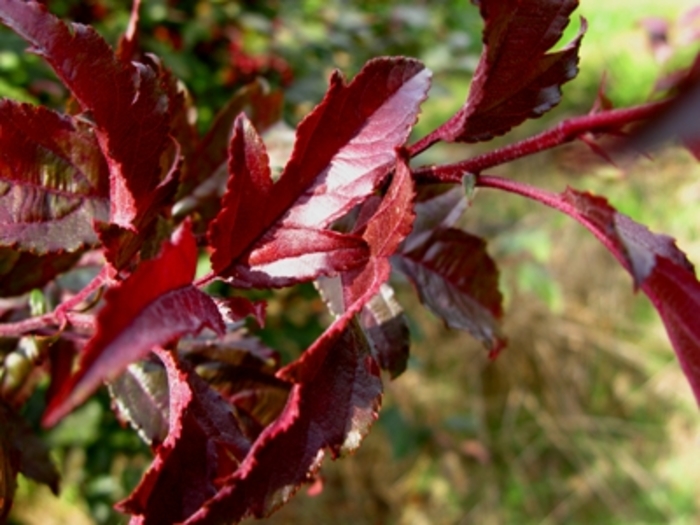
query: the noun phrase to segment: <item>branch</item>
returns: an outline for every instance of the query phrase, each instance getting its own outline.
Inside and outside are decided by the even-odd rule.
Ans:
[[[568,215],[576,220],[592,232],[599,241],[613,254],[617,254],[618,250],[612,242],[610,238],[602,235],[597,227],[574,206],[562,199],[560,195],[526,184],[506,178],[502,177],[487,175],[482,175],[476,178],[476,187],[498,189],[525,197],[538,202]]]
[[[460,182],[465,173],[477,174],[486,169],[513,161],[572,141],[586,133],[599,133],[614,130],[631,123],[648,119],[662,111],[670,102],[662,101],[626,108],[606,111],[565,120],[552,128],[532,137],[475,157],[457,163],[437,166],[424,166],[413,171],[416,180],[424,182]]]

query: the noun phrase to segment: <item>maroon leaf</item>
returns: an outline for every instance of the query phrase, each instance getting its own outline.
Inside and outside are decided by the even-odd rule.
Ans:
[[[338,277],[318,280],[317,285],[333,314],[338,315],[361,311],[360,318],[368,332],[374,353],[382,367],[388,369],[394,378],[404,370],[408,354],[408,330],[400,308],[394,300],[386,283],[390,275],[389,258],[411,230],[414,218],[413,207],[414,190],[408,159],[400,153],[391,185],[384,197],[368,200],[359,212],[357,231],[361,232],[370,247],[371,257],[365,266],[343,273]],[[299,361],[309,359],[308,351]]]
[[[58,494],[59,475],[49,455],[48,450],[44,443],[37,437],[24,419],[8,406],[0,401],[0,522],[4,522],[12,504],[16,483],[15,479],[19,471],[32,480],[48,485],[54,494]]]
[[[484,240],[454,228],[441,228],[435,230],[431,236],[418,246],[407,251],[401,251],[391,259],[394,266],[408,276],[413,283],[423,303],[450,327],[468,331],[490,349],[493,356],[506,344],[496,320],[502,316],[502,298],[498,288],[498,272],[495,264],[486,251]]]
[[[258,340],[245,334],[244,330],[237,330],[226,334],[224,338],[201,340],[201,336],[195,340],[184,339],[179,346],[179,350],[183,356],[205,380],[239,411],[241,427],[245,435],[254,441],[264,428],[278,417],[286,403],[290,387],[288,383],[274,376],[279,368],[280,357],[277,353],[261,344]]]
[[[137,431],[144,442],[154,447],[162,444],[168,434],[169,426],[169,402],[167,382],[167,374],[162,364],[149,359],[145,359],[138,362],[130,364],[121,374],[108,384],[113,409],[121,421],[127,422]]]
[[[97,139],[109,166],[111,207],[110,222],[129,229],[141,215],[151,212],[152,205],[162,197],[162,191],[155,191],[161,181],[160,158],[166,147],[170,121],[169,112],[172,96],[152,65],[134,62],[126,62],[118,59],[108,45],[92,28],[78,24],[67,25],[49,13],[42,4],[17,0],[1,0],[0,5],[0,21],[12,29],[32,45],[32,51],[42,56],[52,67],[60,79],[71,91],[84,111],[95,124]]]
[[[2,127],[0,134],[0,222],[0,245],[17,247],[22,250],[42,254],[54,251],[74,251],[97,242],[97,237],[93,229],[93,222],[108,219],[109,209],[108,169],[94,136],[86,125],[43,108],[4,100],[0,104],[0,120]]]
[[[358,221],[362,235],[370,247],[371,255],[369,262],[364,266],[341,274],[343,290],[343,304],[338,313],[343,313],[355,308],[357,304],[363,305],[378,292],[382,284],[389,280],[390,271],[389,257],[393,255],[399,245],[411,231],[415,216],[413,209],[414,190],[408,159],[401,153],[397,160],[395,172],[390,186],[385,196],[379,201],[368,201],[361,211]],[[371,213],[370,218],[365,222],[363,218]]]
[[[231,141],[230,171],[231,175],[223,202],[222,211],[210,225],[209,234],[210,242],[214,249],[211,259],[214,273],[230,276],[228,281],[237,286],[283,286],[314,278],[322,272],[341,271],[362,263],[366,258],[366,245],[361,238],[312,227],[274,226],[263,234],[258,246],[232,267],[230,262],[235,259],[240,239],[246,237],[246,233],[263,231],[266,227],[263,209],[245,211],[251,214],[242,231],[240,222],[232,222],[226,219],[242,212],[251,201],[261,203],[273,198],[274,190],[264,144],[248,120],[242,114],[234,123],[234,134]]]
[[[700,399],[700,325],[697,314],[700,309],[700,283],[696,278],[694,268],[683,252],[677,248],[673,239],[665,235],[654,234],[644,226],[617,212],[604,198],[570,189],[559,195],[497,177],[482,177],[479,182],[481,186],[498,188],[530,198],[570,215],[591,231],[618,260],[633,277],[635,288],[641,288],[650,299],[662,318],[683,370],[699,403]]]
[[[307,351],[313,357],[300,366],[295,366],[292,375],[297,383],[292,388],[288,402],[280,417],[263,431],[236,472],[222,482],[224,487],[197,512],[187,520],[188,524],[209,524],[237,522],[247,515],[261,516],[269,514],[288,500],[303,482],[308,482],[319,467],[325,449],[329,449],[334,457],[355,450],[375,419],[381,398],[381,382],[378,369],[370,354],[370,349],[359,325],[347,314],[338,320]]]
[[[214,271],[235,280],[253,255],[267,244],[294,237],[294,244],[299,248],[304,237],[311,236],[311,230],[322,230],[372,194],[393,166],[395,148],[404,143],[417,116],[419,105],[426,96],[430,75],[418,61],[402,58],[384,58],[370,61],[350,84],[346,85],[338,73],[333,76],[328,93],[322,102],[299,126],[293,153],[278,182],[272,183],[266,154],[261,141],[243,118],[238,119],[230,150],[230,178],[222,209],[209,230],[210,243],[217,249],[212,256]],[[325,248],[308,250],[321,255],[305,262],[304,279],[340,271],[363,264],[358,244],[353,254],[346,253],[344,247],[337,256]],[[349,243],[357,241],[351,237],[338,236],[330,245],[343,239]],[[278,247],[274,244],[266,250],[272,256]],[[273,285],[280,286],[280,276],[273,276]]]
[[[453,226],[469,205],[463,187],[452,184],[445,185],[435,184],[419,186],[414,209],[416,215],[411,233],[405,240],[401,251],[408,251],[424,242],[436,228],[447,228]]]
[[[166,344],[186,334],[198,332],[206,326],[222,334],[225,330],[224,323],[213,300],[191,284],[196,269],[197,253],[195,241],[190,230],[189,222],[185,222],[173,235],[172,242],[165,243],[160,254],[156,259],[144,261],[133,274],[122,283],[105,294],[105,305],[98,314],[96,321],[96,332],[82,354],[79,369],[63,387],[51,402],[44,417],[44,425],[52,425],[95,390],[103,380],[112,380],[131,363],[145,356],[154,346]]]
[[[231,472],[246,455],[251,444],[240,432],[235,415],[230,406],[199,377],[179,363],[172,352],[160,348],[157,353],[165,366],[167,374],[169,398],[169,434],[158,450],[155,460],[143,477],[139,485],[129,497],[117,505],[117,509],[136,516],[140,523],[180,523],[197,510],[209,499],[216,494],[219,478]]]
[[[388,284],[383,284],[378,293],[371,298],[363,308],[359,318],[374,349],[374,355],[381,369],[388,371],[393,380],[404,372],[407,365],[410,349],[410,337],[409,330],[403,310],[394,297],[393,289]]]
[[[561,209],[576,219],[594,233],[632,275],[636,286],[643,290],[660,314],[684,372],[689,381],[696,398],[700,404],[700,323],[696,314],[700,308],[700,284],[696,278],[694,268],[683,252],[677,248],[673,239],[667,236],[650,232],[646,227],[619,213],[603,198],[568,189],[559,197],[565,207]]]
[[[281,92],[269,92],[267,85],[262,80],[258,80],[237,91],[222,110],[218,113],[210,128],[191,156],[186,158],[179,195],[183,197],[189,194],[200,184],[214,176],[222,166],[226,167],[228,148],[235,119],[244,111],[258,132],[262,133],[281,118],[282,106],[282,99]],[[221,186],[223,186],[226,179],[222,179]]]
[[[51,253],[40,256],[27,252],[21,252],[8,248],[0,247],[0,297],[7,297],[20,295],[34,288],[40,288],[59,274],[69,270],[79,260],[81,255],[80,251],[69,253]]]
[[[642,127],[631,139],[629,147],[638,150],[647,151],[657,147],[662,143],[671,139],[678,139],[696,158],[700,160],[700,125],[695,117],[700,107],[700,56],[697,56],[693,64],[672,86],[675,92],[665,107],[646,123]]]
[[[584,19],[578,36],[560,51],[548,53],[561,37],[571,14],[578,4],[578,0],[481,0],[479,4],[485,27],[483,34],[484,48],[474,76],[467,101],[461,110],[435,132],[437,140],[472,142],[486,140],[505,133],[528,118],[539,117],[560,102],[561,96],[560,86],[575,77],[578,71],[578,51],[586,25]]]

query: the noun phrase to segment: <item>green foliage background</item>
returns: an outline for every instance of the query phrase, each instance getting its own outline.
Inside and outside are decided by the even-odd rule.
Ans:
[[[589,235],[572,223],[531,203],[484,191],[464,217],[464,226],[490,240],[490,251],[499,262],[507,305],[506,331],[512,344],[494,364],[467,335],[448,332],[419,305],[407,284],[397,283],[401,300],[407,305],[415,344],[408,372],[387,386],[384,409],[376,426],[357,455],[324,466],[325,490],[316,498],[301,494],[265,523],[441,524],[492,523],[696,523],[699,468],[697,410],[657,318],[645,298],[632,295],[630,279]],[[143,3],[142,47],[159,55],[193,93],[203,130],[247,75],[231,62],[230,41],[251,57],[280,56],[287,62],[293,81],[275,67],[266,72],[269,83],[286,88],[285,120],[294,125],[322,97],[330,70],[338,67],[350,77],[374,55],[403,54],[421,58],[434,72],[434,86],[416,133],[425,133],[446,119],[464,100],[480,48],[481,21],[475,7],[465,0],[394,2],[323,0],[248,2],[154,0]],[[60,499],[22,479],[11,523],[123,523],[110,504],[128,494],[149,462],[149,453],[131,430],[120,427],[112,416],[105,392],[45,434],[64,475]],[[502,173],[559,191],[567,184],[606,194],[618,208],[657,231],[672,233],[692,260],[700,261],[699,218],[694,205],[700,195],[699,170],[684,152],[674,149],[651,160],[625,161],[615,167],[603,163],[579,144],[497,170]],[[672,19],[693,1],[676,2],[583,0],[581,10],[590,27],[582,48],[581,75],[565,89],[565,102],[546,118],[551,121],[589,110],[605,70],[609,96],[619,105],[648,100],[659,73],[689,59],[698,47],[680,45],[670,65],[656,64],[637,19],[659,14]],[[24,44],[8,31],[0,31],[0,95],[61,108],[67,94],[38,58],[23,53]],[[263,337],[289,356],[304,349],[325,323],[323,307],[310,287],[300,287],[269,297],[271,318]],[[49,1],[50,9],[66,18],[92,24],[114,44],[128,22],[128,4],[117,0]],[[449,146],[434,149],[422,160],[444,162],[473,154],[485,146]],[[43,406],[39,394],[26,406],[26,416],[36,424]],[[548,121],[535,121],[513,133],[517,135],[542,129]],[[579,30],[575,21],[565,39]]]

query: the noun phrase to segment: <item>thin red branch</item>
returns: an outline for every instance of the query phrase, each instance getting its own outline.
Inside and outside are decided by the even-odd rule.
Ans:
[[[417,180],[448,182],[460,182],[465,173],[477,174],[486,169],[511,162],[520,158],[544,151],[572,141],[586,133],[597,133],[618,130],[623,126],[636,122],[646,120],[657,114],[668,105],[667,101],[644,104],[628,108],[611,110],[564,120],[554,127],[537,135],[481,155],[453,164],[421,167],[413,171]],[[410,151],[413,155],[414,148]]]
[[[573,218],[593,233],[598,240],[613,254],[619,259],[623,266],[626,266],[626,262],[619,258],[617,248],[608,237],[603,236],[592,222],[578,211],[575,206],[564,200],[560,195],[507,178],[488,175],[482,175],[476,178],[476,187],[497,189],[522,196],[541,203],[549,207],[562,212]]]
[[[10,323],[0,324],[0,337],[15,337],[30,333],[35,333],[50,326],[61,327],[67,323],[74,325],[81,329],[90,329],[94,324],[94,319],[92,315],[76,313],[71,311],[89,298],[91,294],[114,278],[115,270],[109,265],[102,268],[100,272],[81,290],[74,296],[57,306],[55,310],[46,314]]]

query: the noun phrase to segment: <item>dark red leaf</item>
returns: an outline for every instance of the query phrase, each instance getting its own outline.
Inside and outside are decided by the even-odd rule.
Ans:
[[[360,320],[373,347],[375,357],[381,368],[389,372],[392,379],[396,378],[406,370],[410,349],[410,333],[403,310],[394,297],[393,289],[388,284],[383,284],[378,293],[371,298],[363,308],[360,316]]]
[[[251,214],[242,231],[240,222],[231,222],[226,218],[239,214],[251,202],[264,203],[273,197],[274,190],[264,144],[248,120],[242,114],[234,123],[234,134],[231,141],[230,176],[221,212],[211,224],[209,231],[210,242],[214,249],[211,257],[213,270],[217,274],[228,275],[230,283],[240,287],[262,287],[290,285],[300,281],[313,279],[323,272],[341,271],[361,264],[367,257],[367,248],[362,238],[313,227],[275,226],[265,232],[255,248],[232,266],[240,245],[245,243],[246,233],[265,231],[264,208],[246,211]]]
[[[408,276],[413,283],[423,303],[450,327],[468,331],[490,349],[494,356],[505,343],[497,319],[502,316],[502,298],[498,288],[498,272],[495,264],[486,251],[486,245],[483,240],[460,230],[452,228],[439,228],[420,245],[399,253],[391,259],[394,266]]]
[[[278,354],[241,330],[226,333],[224,338],[202,340],[201,335],[197,340],[184,339],[179,346],[179,350],[182,355],[209,384],[238,409],[240,416],[241,430],[253,441],[264,428],[278,417],[286,403],[290,387],[289,383],[278,379],[275,375],[279,368],[280,359]]]
[[[390,274],[389,258],[393,255],[399,245],[411,231],[415,215],[413,211],[413,199],[415,195],[408,161],[403,155],[399,155],[391,185],[381,201],[369,201],[360,212],[358,230],[370,246],[371,256],[366,265],[341,274],[342,289],[342,308],[335,313],[343,313],[355,308],[357,304],[364,305],[378,292],[382,284],[388,281]],[[364,216],[371,214],[365,225]]]
[[[372,194],[393,166],[396,147],[402,145],[408,136],[428,87],[430,75],[418,61],[402,58],[384,58],[370,61],[350,84],[346,85],[338,73],[333,75],[327,96],[299,126],[293,153],[278,182],[272,185],[267,157],[261,141],[244,119],[238,119],[230,150],[230,178],[222,209],[209,230],[210,242],[216,249],[212,257],[214,272],[235,279],[253,253],[265,250],[265,244],[290,237],[285,231],[293,232],[296,247],[313,230],[321,231]],[[303,279],[332,273],[363,264],[363,258],[343,253],[336,259],[326,247],[322,250],[308,250],[324,254],[304,262]],[[273,257],[278,249],[274,247],[266,251]],[[339,236],[333,242],[354,240]],[[279,286],[281,281],[273,276],[273,285]],[[285,273],[297,273],[296,268]]]
[[[137,431],[144,442],[154,447],[164,442],[169,430],[169,404],[167,374],[162,364],[149,359],[146,359],[130,364],[121,374],[108,384],[109,392],[112,399],[112,406],[119,419],[130,424]]]
[[[636,150],[648,151],[671,139],[678,139],[696,158],[700,159],[700,125],[696,117],[700,107],[700,54],[691,67],[673,83],[672,87],[675,92],[668,103],[655,117],[651,119],[632,137],[629,146]]]
[[[159,257],[144,262],[123,283],[105,293],[105,304],[96,317],[96,332],[82,354],[79,369],[69,382],[64,385],[48,407],[44,419],[44,424],[51,425],[86,398],[105,380],[112,380],[131,363],[143,357],[156,345],[163,345],[184,335],[198,332],[206,326],[222,334],[225,330],[224,323],[213,300],[191,284],[196,269],[197,257],[197,248],[187,221],[173,234],[172,241],[164,244]]]
[[[164,365],[167,373],[169,404],[169,430],[167,438],[158,448],[155,460],[143,477],[140,484],[128,498],[117,505],[119,510],[132,514],[143,524],[178,523],[182,522],[216,494],[220,478],[232,472],[249,451],[250,443],[240,432],[233,409],[197,375],[180,364],[172,352],[160,348],[157,353]]]
[[[560,197],[565,206],[561,209],[576,219],[593,232],[632,275],[636,286],[644,291],[660,314],[683,369],[697,399],[700,404],[700,325],[697,314],[700,309],[700,284],[696,278],[694,268],[683,252],[678,249],[673,238],[650,232],[646,227],[619,213],[603,198],[568,188]]]
[[[161,181],[161,156],[167,146],[170,120],[171,94],[163,83],[158,71],[152,65],[135,62],[126,62],[118,59],[108,45],[92,28],[78,24],[68,25],[49,13],[41,3],[18,0],[1,0],[0,5],[0,22],[12,29],[31,44],[32,51],[43,57],[73,94],[83,110],[95,124],[97,139],[109,166],[110,182],[110,222],[128,228],[142,215],[151,211],[152,205],[161,195],[155,191]]]
[[[578,51],[586,25],[584,19],[579,35],[562,50],[549,52],[561,37],[571,14],[578,4],[578,0],[480,0],[480,10],[485,22],[483,37],[484,48],[474,76],[467,101],[460,111],[435,132],[441,140],[471,142],[486,140],[505,133],[529,118],[539,117],[560,102],[561,96],[561,85],[574,78],[578,71]]]
[[[22,252],[7,248],[0,247],[0,297],[7,297],[20,295],[34,288],[40,288],[59,274],[69,270],[80,258],[82,252],[62,253],[51,253],[41,256],[26,252]]]
[[[0,401],[0,522],[3,522],[11,507],[16,485],[16,476],[20,472],[27,477],[48,486],[54,494],[58,494],[59,475],[50,457],[47,447],[32,430],[26,421],[10,407]]]
[[[408,330],[400,308],[393,298],[393,294],[386,284],[390,275],[389,258],[412,229],[414,217],[413,208],[414,189],[410,170],[405,156],[399,155],[394,176],[385,197],[367,200],[360,211],[358,219],[357,232],[361,232],[370,247],[371,256],[366,265],[343,273],[338,277],[317,280],[317,284],[332,313],[339,315],[353,311],[361,314],[360,318],[368,332],[374,353],[382,367],[388,369],[394,378],[404,370],[408,354]],[[305,353],[301,361],[309,357]]]
[[[435,184],[418,186],[418,190],[414,210],[416,216],[414,221],[413,228],[409,236],[405,240],[401,251],[409,251],[413,248],[424,243],[436,228],[448,228],[454,225],[469,205],[463,187],[452,184],[445,185]]]
[[[219,299],[219,303],[227,309],[227,315],[232,322],[236,322],[250,316],[253,317],[262,329],[265,325],[265,319],[267,303],[261,300],[257,301],[253,301],[241,296],[235,296],[223,299]]]
[[[533,199],[568,214],[589,229],[604,245],[633,277],[635,288],[641,288],[650,299],[662,318],[683,370],[697,399],[700,404],[700,325],[697,314],[700,309],[700,286],[693,267],[683,252],[678,249],[673,239],[665,235],[654,234],[644,226],[617,212],[604,198],[570,189],[559,195],[508,180],[495,177],[480,178],[480,185],[502,189]]]
[[[72,252],[98,241],[92,222],[107,220],[109,213],[108,169],[94,136],[87,126],[68,117],[60,115],[44,108],[2,100],[0,104],[0,121],[2,125],[0,132],[0,245],[10,246],[40,254],[58,251]]]
[[[182,197],[189,196],[202,183],[210,179],[222,168],[225,174],[229,143],[235,119],[243,112],[247,115],[256,130],[262,133],[281,118],[282,108],[282,92],[271,92],[263,80],[258,80],[237,91],[222,110],[218,113],[210,128],[191,156],[187,157],[183,172],[181,186],[178,193]],[[201,199],[205,196],[199,195],[197,199]],[[221,180],[222,187],[226,179]]]
[[[290,374],[283,371],[281,375],[292,375],[296,383],[292,388],[288,402],[280,417],[263,431],[236,472],[222,482],[224,487],[185,523],[191,524],[235,523],[248,515],[260,516],[267,515],[286,502],[303,483],[310,481],[320,465],[325,449],[329,449],[334,457],[356,450],[375,418],[381,400],[381,383],[378,367],[371,356],[368,343],[359,325],[348,315],[339,318],[307,351],[312,357],[300,365],[296,364]]]

